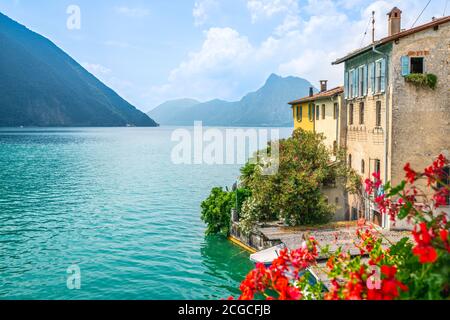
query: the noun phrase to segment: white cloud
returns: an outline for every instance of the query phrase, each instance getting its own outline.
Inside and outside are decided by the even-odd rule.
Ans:
[[[204,24],[209,20],[211,13],[217,11],[219,4],[217,0],[197,0],[194,4],[193,12],[194,22],[196,26],[199,26]]]
[[[174,97],[179,97],[194,96],[203,100],[211,99],[216,97],[231,98],[233,93],[239,85],[239,80],[243,75],[244,70],[242,67],[252,56],[253,48],[246,37],[240,35],[236,30],[229,28],[210,28],[205,34],[205,40],[199,51],[190,53],[187,59],[171,72],[167,83],[163,85],[152,87],[148,96],[164,96],[170,93]]]
[[[277,14],[289,12],[297,12],[298,8],[298,4],[297,0],[247,0],[247,7],[251,15],[252,22],[254,23],[258,20],[262,18],[269,18]]]
[[[364,32],[367,28],[372,11],[376,11],[376,38],[385,37],[387,32],[387,12],[395,6],[403,10],[403,28],[409,28],[424,6],[422,0],[398,0],[390,1],[350,0],[360,6],[356,9],[344,7],[344,0],[308,0],[300,7],[297,1],[291,0],[279,1],[248,0],[248,7],[252,16],[252,21],[277,15],[282,18],[280,24],[273,29],[272,33],[260,42],[252,43],[243,33],[231,28],[209,28],[205,33],[204,42],[198,50],[189,54],[170,74],[166,83],[152,88],[146,95],[162,100],[174,98],[190,97],[202,100],[217,98],[231,100],[238,99],[244,94],[259,87],[270,73],[274,72],[284,76],[292,75],[302,77],[317,85],[320,79],[328,79],[331,86],[343,85],[342,65],[333,67],[331,63],[347,53],[371,42],[370,27],[363,41]],[[418,23],[429,21],[439,7],[430,7]]]
[[[130,8],[132,7],[123,6],[119,6],[121,7],[115,7],[115,12],[122,15],[129,17],[137,18],[141,18],[149,15],[150,13],[150,11],[148,9],[136,7]]]

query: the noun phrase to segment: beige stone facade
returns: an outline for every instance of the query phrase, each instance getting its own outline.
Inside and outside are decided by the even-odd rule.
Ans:
[[[391,180],[395,183],[399,183],[404,175],[403,166],[405,162],[411,162],[412,167],[422,169],[429,165],[431,159],[442,153],[450,156],[450,38],[450,22],[439,25],[437,29],[431,28],[400,39],[393,44],[392,55],[392,67],[390,72],[391,84],[393,92],[391,103],[392,107],[391,111],[392,125],[389,164]],[[401,74],[400,60],[402,56],[423,58],[424,66],[424,72],[435,74],[438,80],[436,89],[422,88],[407,82]]]
[[[335,62],[335,64],[345,62],[345,107],[347,114],[346,140],[348,163],[363,179],[371,177],[373,172],[378,171],[383,181],[389,181],[396,186],[404,177],[404,164],[409,161],[414,168],[423,169],[440,153],[450,157],[450,17],[445,17],[431,22],[423,26],[397,33],[359,50]],[[346,214],[346,218],[351,219],[365,217],[387,228],[391,227],[389,220],[382,217],[366,198],[349,195],[349,210]],[[407,82],[405,77],[410,73],[435,74],[438,80],[435,90]]]

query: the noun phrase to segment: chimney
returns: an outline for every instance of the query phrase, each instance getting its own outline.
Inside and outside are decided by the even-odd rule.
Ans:
[[[320,80],[320,89],[321,87],[320,91],[323,92],[327,91],[327,84],[328,80]]]
[[[401,32],[401,16],[402,12],[399,8],[395,7],[387,14],[388,16],[388,36],[391,36]]]
[[[311,98],[314,94],[314,89],[315,88],[311,87],[309,89],[309,95]]]

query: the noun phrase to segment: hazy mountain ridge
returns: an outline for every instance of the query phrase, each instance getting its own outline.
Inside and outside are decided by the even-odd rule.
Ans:
[[[127,102],[111,89],[97,79],[67,54],[46,38],[30,30],[0,13],[0,126],[157,126],[156,122]]]
[[[174,109],[166,108],[166,102],[148,113],[152,117],[161,124],[168,125],[191,125],[196,121],[203,121],[203,125],[218,126],[292,126],[292,111],[287,103],[300,97],[305,96],[309,93],[309,88],[313,86],[309,81],[296,77],[282,77],[272,74],[261,88],[244,96],[240,101],[230,102],[216,99],[211,101],[177,108],[175,113]],[[171,102],[183,105],[182,100],[176,100]]]

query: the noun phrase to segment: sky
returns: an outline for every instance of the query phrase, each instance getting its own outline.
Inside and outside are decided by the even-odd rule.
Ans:
[[[65,51],[97,77],[138,108],[147,111],[168,100],[183,98],[192,98],[202,101],[213,99],[238,100],[244,95],[261,87],[272,72],[282,76],[296,76],[304,78],[317,86],[320,79],[327,79],[330,87],[342,85],[343,78],[342,66],[332,66],[331,62],[371,41],[371,31],[369,24],[372,10],[376,12],[376,39],[383,37],[387,34],[387,14],[395,5],[403,11],[402,28],[410,28],[428,1],[424,0],[381,0],[377,1],[359,0],[128,0],[39,0],[0,0],[0,11],[32,30],[48,38]],[[448,0],[433,0],[415,25],[430,21],[432,17],[443,17]],[[74,5],[80,9],[79,28],[69,28],[66,22],[74,16],[67,9]],[[445,14],[450,13],[450,3]]]

